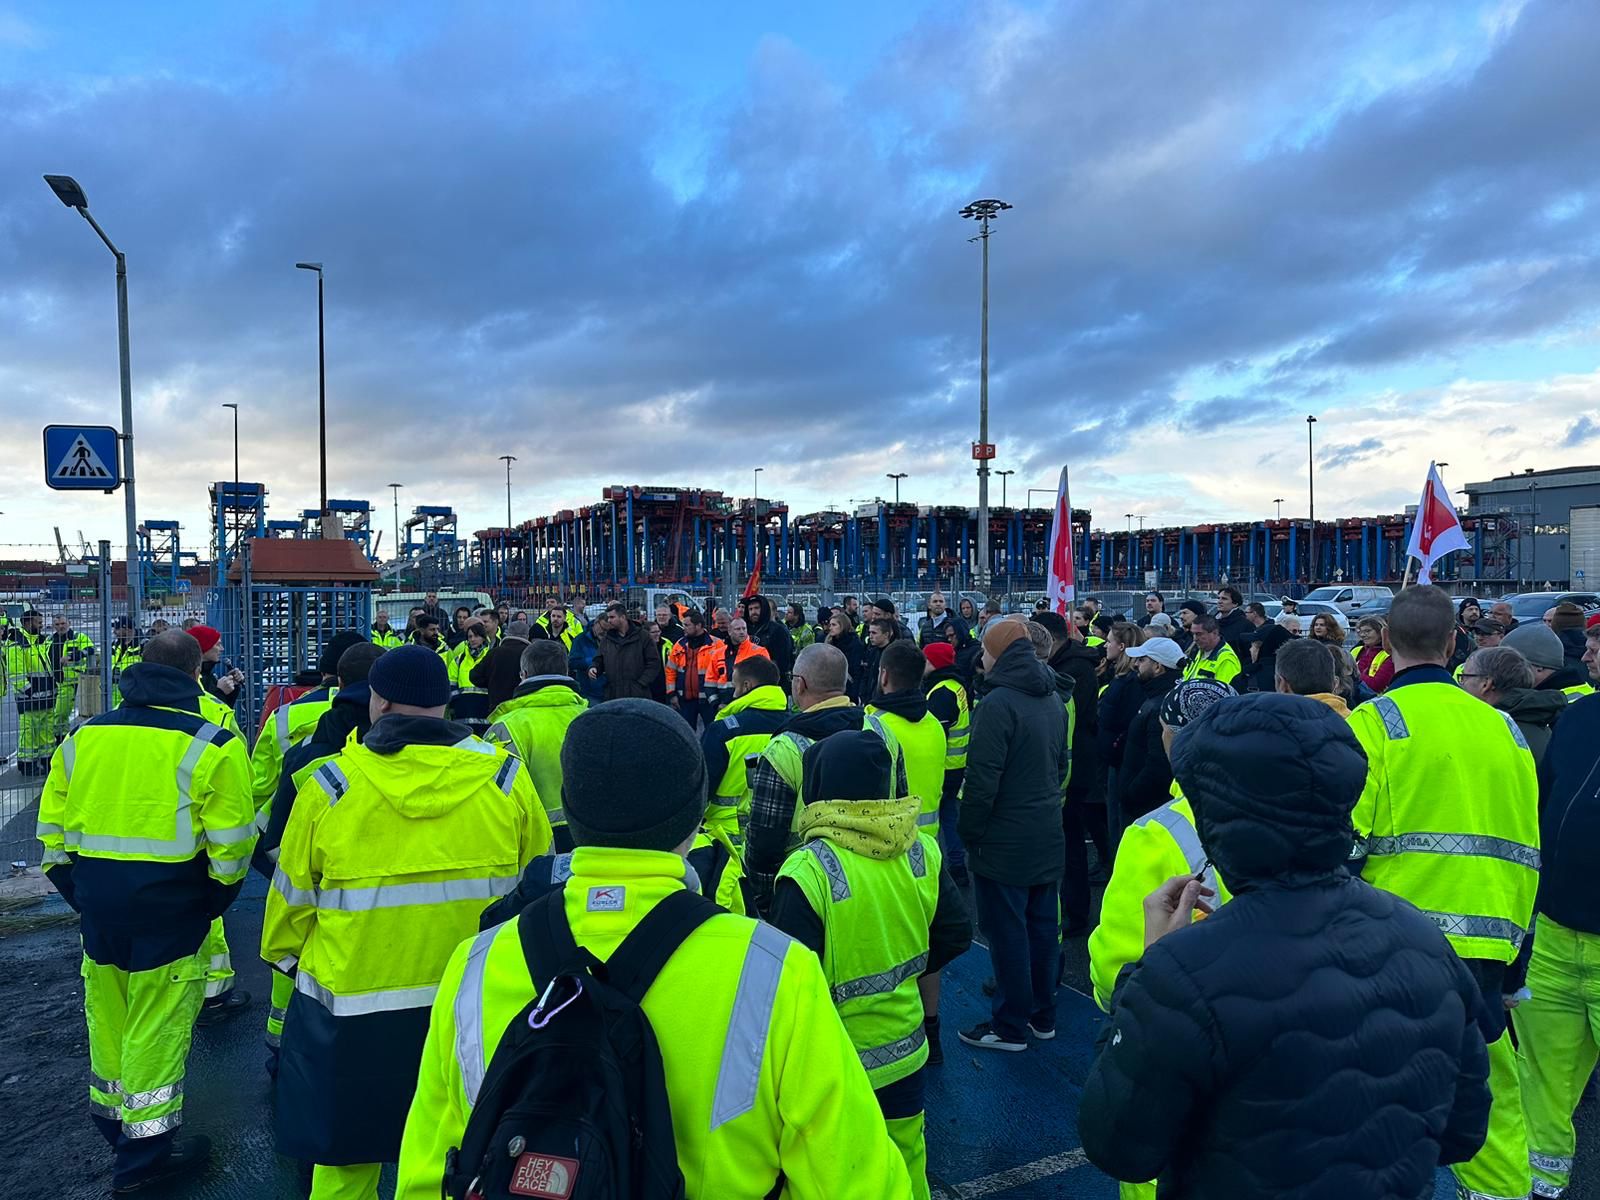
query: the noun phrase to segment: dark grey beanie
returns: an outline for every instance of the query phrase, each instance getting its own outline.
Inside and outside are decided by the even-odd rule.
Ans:
[[[699,743],[685,721],[667,706],[645,699],[620,699],[590,708],[570,724],[562,746],[563,808],[576,845],[655,850],[674,850],[700,825],[707,801],[707,781],[704,757]]]

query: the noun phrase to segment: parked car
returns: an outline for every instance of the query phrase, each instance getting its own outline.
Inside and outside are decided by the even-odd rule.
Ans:
[[[1337,607],[1341,612],[1348,613],[1360,605],[1387,598],[1392,600],[1393,589],[1376,585],[1332,585],[1316,588],[1308,594],[1302,604],[1308,601],[1331,604]]]
[[[1502,601],[1510,603],[1514,617],[1520,622],[1536,621],[1542,618],[1545,611],[1564,602],[1572,602],[1587,610],[1600,607],[1600,594],[1589,592],[1562,592],[1545,591],[1516,594],[1501,597]],[[1485,610],[1494,602],[1481,601]]]
[[[1351,628],[1352,623],[1348,615],[1333,603],[1308,599],[1297,602],[1297,614],[1300,618],[1303,633],[1309,632],[1311,621],[1315,616],[1324,614],[1333,616],[1341,628],[1348,634]]]
[[[1124,618],[1134,613],[1137,604],[1139,614],[1143,612],[1142,599],[1143,594],[1124,590],[1105,590],[1085,593],[1080,599],[1096,599],[1100,604],[1102,609],[1114,619]]]

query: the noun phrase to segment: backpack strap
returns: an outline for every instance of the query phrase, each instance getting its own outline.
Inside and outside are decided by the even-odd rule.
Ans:
[[[605,963],[606,978],[612,986],[639,1004],[661,969],[692,932],[707,920],[725,910],[704,896],[685,888],[668,896],[657,904],[628,935]]]
[[[518,918],[518,933],[527,966],[537,995],[541,995],[557,975],[585,971],[598,960],[574,942],[564,910],[564,889],[558,887],[525,907]]]
[[[523,910],[518,922],[519,935],[535,991],[541,994],[554,977],[581,969],[599,976],[638,1005],[667,960],[698,926],[724,910],[710,900],[686,888],[663,899],[635,927],[603,964],[589,951],[575,944],[562,903],[563,890],[552,891]]]

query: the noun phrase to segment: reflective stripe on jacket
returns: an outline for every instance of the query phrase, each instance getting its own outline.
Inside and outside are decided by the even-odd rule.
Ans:
[[[1508,963],[1514,960],[1531,921],[1539,870],[1538,792],[1533,759],[1514,720],[1451,684],[1443,668],[1421,667],[1399,673],[1387,693],[1354,709],[1348,722],[1370,761],[1367,783],[1352,815],[1362,878],[1408,900],[1433,920],[1461,957]]]
[[[909,851],[886,860],[852,852],[824,838],[810,840],[789,855],[778,876],[794,880],[823,924],[825,935],[823,970],[841,1019],[874,1088],[882,1088],[916,1071],[928,1058],[918,978],[928,966],[931,924],[937,904],[940,855],[934,836],[920,831]]]
[[[770,926],[730,914],[715,916],[697,928],[662,969],[641,1003],[659,1044],[671,1109],[677,1153],[689,1196],[733,1200],[761,1200],[783,1181],[790,1194],[845,1200],[906,1200],[911,1194],[903,1160],[890,1139],[866,1075],[836,1014],[818,959]],[[507,922],[457,948],[440,984],[400,1154],[396,1200],[437,1200],[446,1154],[457,1146],[502,1033],[534,993],[515,922]],[[564,884],[564,908],[577,944],[604,961],[653,905],[684,884],[685,860],[670,853],[580,847],[571,858],[572,875]]]

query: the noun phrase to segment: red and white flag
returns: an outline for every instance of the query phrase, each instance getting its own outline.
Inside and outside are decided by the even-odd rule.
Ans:
[[[1470,546],[1435,464],[1431,464],[1414,521],[1406,553],[1420,562],[1417,583],[1425,585],[1431,583],[1431,565],[1451,552],[1470,550]]]
[[[1068,480],[1068,469],[1063,465],[1058,486],[1058,491],[1048,544],[1048,571],[1046,595],[1054,611],[1063,615],[1069,614],[1075,603],[1074,538]]]

